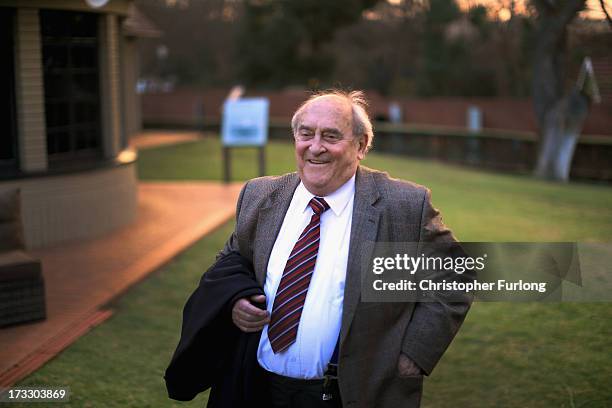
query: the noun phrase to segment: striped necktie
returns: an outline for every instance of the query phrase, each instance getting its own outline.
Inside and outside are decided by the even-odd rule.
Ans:
[[[308,289],[315,266],[319,247],[320,233],[320,215],[330,207],[322,197],[314,197],[308,204],[314,212],[310,221],[301,234],[290,254],[283,272],[275,297],[270,322],[268,328],[268,336],[273,352],[278,353],[289,347],[296,339],[298,327]]]

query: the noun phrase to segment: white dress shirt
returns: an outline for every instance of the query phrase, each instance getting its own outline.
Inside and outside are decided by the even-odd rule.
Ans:
[[[268,326],[263,329],[258,348],[257,356],[259,364],[265,369],[280,375],[294,378],[307,379],[322,378],[333,353],[340,331],[345,281],[348,257],[355,187],[355,176],[337,190],[324,198],[330,207],[321,217],[319,251],[298,328],[296,341],[285,350],[277,354],[272,351],[267,332]],[[275,296],[289,255],[303,230],[310,221],[313,211],[308,205],[313,196],[301,182],[295,192],[272,250],[267,268],[267,273],[264,289],[267,301],[267,310],[271,314]]]

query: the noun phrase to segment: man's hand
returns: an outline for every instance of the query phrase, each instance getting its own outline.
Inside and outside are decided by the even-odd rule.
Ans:
[[[417,366],[415,362],[403,353],[400,353],[398,364],[398,375],[401,377],[408,377],[419,376],[423,374],[421,369]]]
[[[270,319],[269,314],[267,310],[259,308],[252,303],[265,303],[266,299],[265,295],[255,295],[250,297],[250,300],[246,298],[242,298],[236,301],[232,309],[232,320],[237,327],[244,332],[253,332],[262,330],[265,325],[269,323]]]

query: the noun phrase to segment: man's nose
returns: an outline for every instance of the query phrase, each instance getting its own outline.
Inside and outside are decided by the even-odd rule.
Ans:
[[[322,142],[321,136],[322,135],[318,134],[312,139],[309,149],[313,154],[319,154],[325,151],[326,149],[323,143]]]

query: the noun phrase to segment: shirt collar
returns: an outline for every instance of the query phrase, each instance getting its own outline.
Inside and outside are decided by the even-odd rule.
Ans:
[[[355,174],[351,178],[335,191],[328,195],[323,197],[330,207],[336,216],[340,216],[347,206],[355,192]],[[298,200],[298,207],[303,212],[307,211],[309,202],[315,195],[309,192],[301,181],[296,190],[294,195]]]

